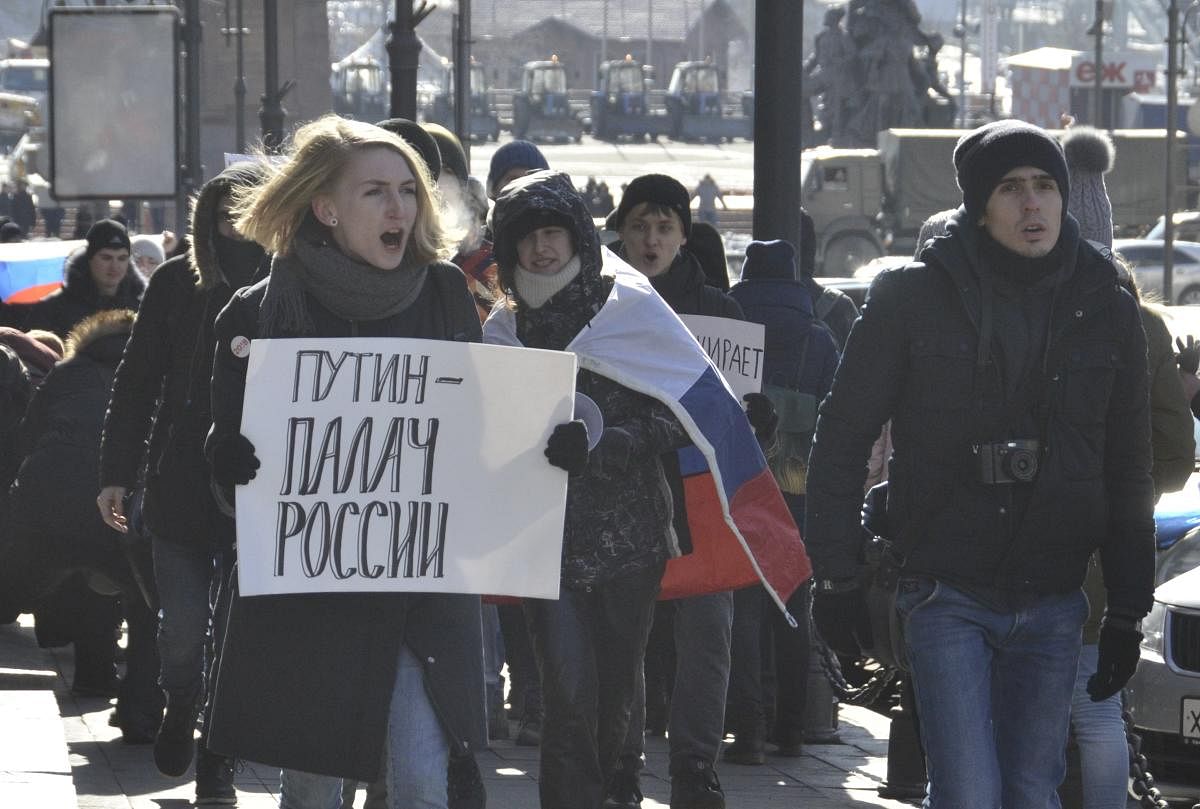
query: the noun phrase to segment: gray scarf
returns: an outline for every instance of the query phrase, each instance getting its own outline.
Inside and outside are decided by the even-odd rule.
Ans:
[[[274,257],[258,317],[259,332],[262,337],[313,335],[315,327],[305,301],[305,293],[311,294],[324,307],[340,318],[356,321],[375,321],[397,314],[411,305],[420,293],[428,273],[428,266],[410,267],[407,257],[398,269],[384,270],[351,259],[330,243],[314,244],[297,236],[288,255]]]

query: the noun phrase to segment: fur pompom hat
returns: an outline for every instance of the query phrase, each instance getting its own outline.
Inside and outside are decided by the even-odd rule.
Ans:
[[[1113,235],[1112,210],[1103,175],[1112,169],[1115,159],[1115,148],[1107,133],[1088,126],[1078,126],[1067,130],[1062,142],[1070,174],[1070,191],[1067,210],[1079,223],[1082,238],[1111,247]]]

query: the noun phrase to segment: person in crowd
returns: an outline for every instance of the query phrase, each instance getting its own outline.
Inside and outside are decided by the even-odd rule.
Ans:
[[[150,279],[155,271],[165,260],[165,255],[159,238],[147,235],[136,235],[131,240],[131,260],[136,270],[146,279]]]
[[[693,221],[688,240],[687,249],[698,261],[705,276],[705,284],[728,293],[730,283],[725,245],[722,235],[710,224]]]
[[[10,220],[0,224],[0,244],[22,242],[26,240],[26,236],[18,224]]]
[[[698,198],[697,220],[706,223],[715,227],[718,223],[716,205],[717,200],[721,203],[722,208],[729,209],[719,186],[711,175],[706,173],[697,186],[691,197]]]
[[[831,330],[836,340],[839,351],[843,349],[851,329],[858,316],[858,311],[852,299],[840,290],[822,285],[815,280],[816,264],[816,235],[812,217],[801,207],[801,227],[799,251],[799,279],[807,289],[813,306],[814,315]]]
[[[235,584],[210,713],[209,741],[215,750],[283,767],[280,801],[284,808],[337,806],[344,777],[374,782],[385,759],[390,807],[447,807],[449,761],[486,743],[479,596],[390,593],[239,597]],[[269,278],[237,293],[217,319],[212,389],[213,423],[206,445],[214,479],[223,486],[241,485],[253,478],[259,465],[252,445],[239,431],[248,360],[232,346],[235,337],[370,336],[474,341],[480,338],[480,323],[460,270],[438,259],[453,250],[443,232],[429,174],[415,150],[399,137],[375,126],[328,116],[299,128],[286,161],[265,185],[239,197],[236,228],[274,254]],[[328,688],[329,683],[355,683],[353,688]]]
[[[6,181],[0,183],[0,217],[7,218],[11,216],[12,211],[13,195],[11,185]]]
[[[38,209],[44,224],[44,234],[46,238],[59,239],[62,223],[65,217],[66,211],[52,195],[51,186],[47,185],[40,190],[38,197]]]
[[[795,247],[788,241],[753,242],[747,247],[739,281],[729,293],[742,307],[748,320],[764,325],[763,389],[782,416],[778,428],[779,437],[767,459],[796,525],[804,524],[807,460],[815,424],[816,406],[830,390],[839,354],[834,334],[815,316],[808,286],[797,274]],[[725,750],[726,761],[749,765],[764,764],[766,738],[774,740],[778,756],[793,757],[802,755],[810,652],[811,587],[804,586],[793,594],[787,608],[797,618],[798,628],[791,628],[774,609],[762,587],[745,588],[734,593],[733,652],[727,724],[734,730],[735,742]],[[764,664],[773,659],[778,691],[774,716],[769,713],[762,675]]]
[[[1085,583],[1090,609],[1083,631],[1083,640],[1071,708],[1072,731],[1078,746],[1083,805],[1091,809],[1120,809],[1126,805],[1129,755],[1120,692],[1099,701],[1091,700],[1086,684],[1098,670],[1100,628],[1107,600],[1098,554],[1093,554]],[[1133,273],[1116,257],[1121,285],[1138,301],[1147,343],[1147,358],[1150,377],[1151,474],[1155,496],[1182,489],[1194,469],[1195,443],[1192,417],[1178,372],[1169,330],[1159,310],[1141,300]],[[1108,134],[1090,127],[1072,126],[1061,140],[1071,178],[1068,211],[1078,221],[1081,236],[1106,250],[1111,249],[1113,232],[1111,206],[1103,178],[1113,167],[1116,154]]]
[[[723,735],[724,709],[730,669],[730,634],[733,611],[733,593],[723,592],[671,601],[675,665],[664,674],[673,680],[667,725],[670,753],[671,809],[724,809],[724,797],[714,767]],[[657,173],[635,177],[624,193],[613,223],[621,238],[620,255],[646,277],[674,312],[744,320],[742,309],[734,299],[709,284],[698,260],[685,248],[694,232],[687,189],[674,178]],[[608,804],[618,807],[639,806],[642,795],[637,781],[643,755],[648,698],[644,689],[635,705],[620,762],[609,790]],[[766,398],[752,393],[749,414],[757,432],[761,435],[774,415]],[[688,529],[680,491],[674,492],[677,533]],[[676,456],[664,455],[663,466],[674,465],[666,477],[672,485],[681,484]],[[660,604],[655,617],[656,625],[665,611]]]
[[[0,588],[10,596],[21,592],[25,611],[33,611],[73,574],[84,573],[88,587],[103,597],[88,600],[100,608],[81,612],[65,630],[75,646],[73,692],[87,696],[109,696],[116,678],[112,624],[106,613],[112,596],[118,595],[129,632],[125,674],[117,691],[116,721],[127,744],[151,743],[162,713],[162,695],[156,684],[158,660],[154,645],[155,617],[132,570],[128,554],[120,547],[121,537],[102,522],[93,505],[99,458],[100,434],[114,373],[133,325],[134,313],[128,310],[105,310],[85,318],[69,334],[64,360],[54,367],[33,396],[20,433],[23,461],[10,494],[10,510],[4,551],[0,552]]]
[[[959,139],[953,158],[964,206],[948,225],[947,235],[922,251],[921,262],[878,276],[846,346],[831,392],[821,406],[808,479],[807,541],[818,577],[814,613],[820,634],[838,651],[872,642],[859,583],[865,461],[882,425],[891,418],[893,446],[883,531],[902,567],[895,600],[916,695],[929,776],[927,807],[1054,805],[1065,766],[1066,735],[1087,604],[1081,588],[1092,552],[1099,549],[1107,602],[1099,633],[1097,670],[1086,686],[1093,701],[1117,694],[1136,669],[1141,635],[1136,626],[1153,602],[1153,493],[1146,343],[1136,303],[1117,283],[1116,267],[1079,235],[1079,225],[1066,211],[1070,183],[1060,143],[1038,127],[1010,119],[981,127]]]
[[[526,600],[524,605],[542,678],[544,715],[541,738],[539,793],[543,809],[600,808],[625,738],[659,586],[671,545],[671,500],[660,458],[664,453],[691,443],[682,425],[665,403],[630,389],[592,371],[579,370],[576,389],[595,401],[604,417],[604,430],[591,451],[582,421],[556,426],[545,451],[549,461],[569,472],[559,600]],[[514,180],[501,190],[493,215],[496,255],[516,339],[527,347],[562,351],[604,306],[613,280],[601,275],[601,246],[588,209],[566,174],[542,170]]]
[[[32,237],[37,221],[37,210],[32,196],[28,189],[28,183],[23,179],[18,179],[15,184],[15,191],[12,198],[11,209],[11,217],[21,228],[26,237]]]
[[[146,467],[143,516],[150,538],[161,613],[157,642],[161,663],[159,683],[166,696],[166,711],[156,736],[154,756],[158,770],[169,776],[183,776],[194,759],[197,800],[215,800],[233,797],[233,759],[211,752],[204,737],[197,748],[194,739],[197,718],[206,701],[207,681],[213,662],[208,636],[218,587],[232,568],[234,532],[232,518],[223,514],[213,494],[202,446],[211,423],[209,388],[214,344],[213,321],[235,290],[264,276],[268,265],[262,246],[244,238],[232,227],[234,192],[260,184],[267,172],[256,162],[234,164],[201,187],[192,207],[190,248],[185,254],[168,260],[153,275],[122,362],[117,371],[101,444],[99,512],[109,526],[124,534],[130,527],[127,498],[138,486]],[[221,621],[213,622],[219,641]]]
[[[538,147],[531,142],[523,140],[513,140],[499,147],[493,154],[490,162],[486,188],[489,199],[496,200],[504,187],[513,180],[531,171],[549,169],[548,161]]]
[[[138,273],[130,271],[130,239],[124,226],[112,220],[100,220],[88,230],[86,248],[68,258],[63,286],[36,302],[25,307],[23,323],[25,329],[40,328],[50,330],[64,338],[79,321],[91,314],[106,309],[137,309],[145,288],[145,281]]]

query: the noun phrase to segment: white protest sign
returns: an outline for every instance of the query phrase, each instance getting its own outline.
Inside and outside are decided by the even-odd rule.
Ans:
[[[723,376],[739,400],[748,392],[762,392],[762,362],[766,328],[760,324],[728,318],[685,314],[680,317]]]
[[[548,463],[542,451],[555,424],[571,420],[576,362],[573,354],[446,341],[388,338],[303,339],[255,340],[250,345],[242,427],[262,464],[254,480],[237,491],[239,582],[242,595],[330,592],[397,592],[479,593],[557,599],[568,475]]]

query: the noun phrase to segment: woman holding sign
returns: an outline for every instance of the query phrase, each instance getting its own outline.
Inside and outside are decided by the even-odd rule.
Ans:
[[[447,807],[447,771],[451,754],[462,755],[485,743],[479,597],[404,593],[353,593],[244,597],[234,594],[213,700],[210,743],[217,750],[283,767],[281,806],[285,809],[338,806],[341,777],[374,782],[385,759],[390,807]],[[206,446],[216,480],[224,485],[246,484],[260,465],[250,441],[239,432],[250,342],[260,338],[335,337],[393,337],[478,341],[479,319],[461,271],[438,258],[452,253],[454,238],[443,231],[426,167],[411,147],[397,136],[371,125],[328,116],[299,129],[286,161],[269,182],[238,201],[236,227],[275,254],[269,279],[240,291],[217,319],[213,383],[213,427]],[[271,537],[239,536],[241,544],[273,541]]]

